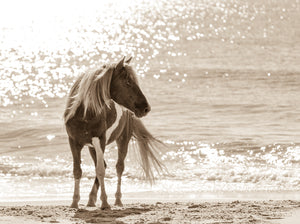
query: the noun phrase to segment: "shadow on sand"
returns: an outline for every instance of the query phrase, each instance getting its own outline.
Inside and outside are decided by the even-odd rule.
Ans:
[[[131,215],[136,215],[141,214],[147,212],[151,210],[150,208],[144,208],[138,207],[140,208],[134,207],[130,207],[132,208],[113,209],[109,210],[103,210],[99,209],[93,210],[82,209],[78,209],[75,214],[74,217],[82,220],[88,223],[111,223],[120,224],[125,223],[116,219],[124,217]]]

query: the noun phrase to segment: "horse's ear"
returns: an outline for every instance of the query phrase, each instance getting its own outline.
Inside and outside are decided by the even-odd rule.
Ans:
[[[116,68],[116,70],[121,70],[123,68],[124,64],[125,56],[117,63]]]
[[[132,59],[132,56],[131,56],[124,62],[128,64],[129,64]]]

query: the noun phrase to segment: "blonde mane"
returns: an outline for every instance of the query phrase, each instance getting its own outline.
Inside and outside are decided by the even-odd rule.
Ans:
[[[104,106],[109,106],[110,98],[110,88],[111,80],[114,68],[114,65],[107,65],[95,71],[85,73],[78,78],[72,87],[68,98],[67,107],[64,116],[65,123],[74,116],[79,106],[82,105],[84,110],[83,114],[83,118],[85,118],[88,110],[95,114],[95,116],[100,115],[102,111]]]

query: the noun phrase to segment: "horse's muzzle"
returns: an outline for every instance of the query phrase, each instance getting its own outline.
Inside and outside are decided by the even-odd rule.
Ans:
[[[135,104],[135,111],[134,109],[135,116],[139,117],[139,118],[147,115],[151,110],[151,106],[146,102],[146,103],[139,104]]]

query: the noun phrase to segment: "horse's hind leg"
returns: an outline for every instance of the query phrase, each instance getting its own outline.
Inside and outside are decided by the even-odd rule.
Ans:
[[[96,175],[95,179],[92,189],[89,195],[89,200],[87,206],[92,207],[96,207],[97,195],[99,187],[99,182],[97,177]],[[89,151],[92,158],[94,162],[96,168],[97,164],[97,161],[96,152],[94,148],[90,147],[89,146]]]
[[[80,199],[80,180],[82,175],[81,162],[81,150],[83,146],[78,143],[72,139],[70,138],[69,137],[69,142],[72,153],[73,159],[73,171],[75,182],[74,188],[73,201],[71,205],[71,208],[78,208],[78,203]]]
[[[110,207],[107,201],[107,195],[105,189],[104,179],[105,173],[104,152],[105,144],[105,139],[101,139],[101,143],[100,140],[98,137],[93,137],[92,139],[92,143],[96,151],[96,155],[97,159],[96,158],[97,163],[96,168],[96,175],[100,183],[101,189],[101,194],[100,198],[102,201],[101,209],[110,209]]]
[[[119,206],[123,206],[122,202],[121,201],[122,194],[121,191],[121,180],[122,174],[124,170],[124,161],[126,157],[128,149],[128,145],[130,138],[125,134],[123,134],[120,138],[116,140],[118,147],[118,160],[116,166],[117,174],[118,178],[117,189],[115,196],[116,200],[115,201],[115,205]]]
[[[89,200],[87,206],[90,207],[96,207],[97,195],[99,187],[99,182],[97,177],[96,175],[93,186],[89,195]],[[97,164],[97,160],[95,148],[91,147],[89,147],[89,151],[92,158],[94,162],[96,168]],[[106,164],[104,160],[104,165],[106,170],[107,165]]]

